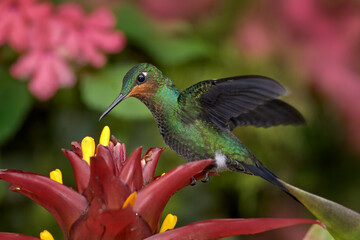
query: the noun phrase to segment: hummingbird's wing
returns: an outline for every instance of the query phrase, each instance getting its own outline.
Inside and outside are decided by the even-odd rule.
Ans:
[[[203,81],[196,84],[183,91],[178,98],[179,105],[184,109],[198,108],[198,110],[204,112],[211,121],[221,128],[233,129],[239,125],[252,125],[266,127],[283,124],[297,124],[304,123],[304,119],[300,113],[293,107],[277,98],[286,92],[285,88],[277,82],[269,78],[261,76],[238,76],[234,77]]]
[[[256,107],[256,108],[240,115],[236,117],[230,118],[229,123],[229,129],[232,130],[237,126],[252,125],[258,127],[267,127],[279,125],[286,125],[293,124],[293,125],[306,123],[303,116],[293,107],[285,102],[278,99],[274,99]]]

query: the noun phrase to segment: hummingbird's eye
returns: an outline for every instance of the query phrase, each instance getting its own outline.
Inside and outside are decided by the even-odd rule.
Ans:
[[[136,81],[138,85],[139,85],[145,82],[146,80],[146,73],[144,72],[142,73],[141,73],[137,76],[137,80]]]

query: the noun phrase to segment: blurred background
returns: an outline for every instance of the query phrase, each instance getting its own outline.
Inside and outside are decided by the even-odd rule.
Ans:
[[[123,76],[135,63],[146,62],[154,64],[182,90],[201,80],[248,74],[264,75],[275,79],[288,88],[288,95],[282,99],[297,107],[308,123],[303,126],[282,126],[269,128],[239,127],[233,131],[270,170],[291,184],[339,203],[356,211],[360,212],[360,67],[360,5],[358,1],[266,0],[246,1],[189,0],[177,1],[167,0],[107,1],[93,0],[64,1],[28,0],[0,0],[0,168],[14,168],[46,175],[56,168],[61,168],[65,185],[74,186],[72,168],[60,149],[70,147],[70,141],[81,141],[86,135],[98,139],[103,125],[109,125],[114,135],[126,144],[128,155],[140,144],[146,149],[150,147],[165,147],[151,114],[137,99],[127,99],[99,123],[98,118],[120,92]],[[304,208],[278,189],[259,178],[230,172],[226,172],[204,184],[200,182],[195,187],[187,187],[174,195],[163,212],[178,215],[178,226],[209,218],[296,217],[314,218]],[[40,206],[23,196],[8,190],[9,184],[0,181],[0,231],[15,232],[36,236],[45,228],[57,239],[63,239],[61,231],[54,218]],[[309,227],[305,225],[252,236],[235,237],[227,239],[302,239]],[[159,175],[185,162],[167,147],[161,157],[156,171]]]

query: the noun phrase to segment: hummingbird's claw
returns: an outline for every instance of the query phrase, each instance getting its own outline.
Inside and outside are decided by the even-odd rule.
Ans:
[[[197,181],[195,177],[193,175],[192,177],[192,181],[190,185],[193,186],[195,186]]]
[[[208,171],[206,171],[206,173],[205,178],[201,180],[204,184],[205,183],[209,181],[210,180],[210,176]],[[189,184],[192,186],[196,185],[197,180],[196,179],[193,175],[192,177],[192,182]]]
[[[209,181],[210,179],[209,172],[206,172],[205,178],[201,180],[204,184],[205,183]]]

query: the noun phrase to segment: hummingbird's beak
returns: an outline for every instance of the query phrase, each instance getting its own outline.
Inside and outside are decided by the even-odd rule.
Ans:
[[[124,94],[120,93],[120,94],[113,102],[105,111],[101,116],[99,119],[99,121],[107,115],[114,107],[124,99],[127,97],[127,94]]]

